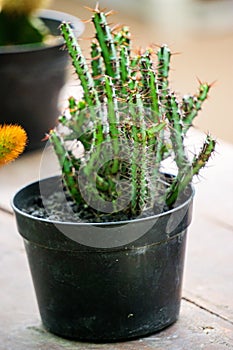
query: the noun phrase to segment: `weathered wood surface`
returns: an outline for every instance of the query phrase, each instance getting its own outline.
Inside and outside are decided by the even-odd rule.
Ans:
[[[232,165],[233,146],[219,141],[218,152],[208,168],[203,174],[204,178],[196,186],[196,190],[193,221],[189,229],[184,281],[182,308],[179,321],[172,326],[161,332],[139,340],[114,344],[93,344],[73,342],[61,339],[46,332],[41,326],[30,275],[21,238],[18,234],[10,205],[10,199],[18,187],[27,183],[55,172],[56,166],[53,162],[51,154],[47,154],[43,164],[47,164],[43,172],[40,171],[43,152],[37,152],[26,154],[12,164],[0,169],[0,223],[1,227],[0,244],[0,264],[1,268],[0,283],[0,350],[69,349],[104,349],[108,350],[129,349],[169,349],[173,350],[188,349],[233,349],[233,236],[233,226],[231,193],[233,188]],[[192,137],[197,138],[195,132]]]

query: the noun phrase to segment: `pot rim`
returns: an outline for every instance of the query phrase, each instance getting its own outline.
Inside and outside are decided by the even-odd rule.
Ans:
[[[29,187],[40,183],[40,181],[45,181],[50,179],[60,177],[58,176],[50,176],[37,181],[33,181],[23,186],[16,192],[11,200],[11,207],[13,208],[14,212],[20,215],[33,220],[40,221],[46,223],[58,225],[77,226],[75,225],[84,226],[97,226],[101,227],[105,226],[123,225],[153,220],[169,215],[177,211],[182,209],[187,206],[191,203],[195,194],[195,190],[193,184],[189,185],[191,192],[190,196],[186,200],[176,207],[167,211],[161,213],[146,217],[138,218],[130,220],[115,221],[103,222],[75,222],[65,221],[53,220],[42,218],[37,217],[27,213],[23,211],[17,206],[15,202],[18,196],[24,192]]]
[[[49,19],[55,21],[64,22],[62,21],[70,22],[73,30],[76,36],[80,36],[84,30],[84,23],[77,17],[65,12],[47,9],[43,9],[38,12],[39,17],[42,19]],[[64,41],[61,35],[57,35],[58,40],[57,40],[52,44],[41,43],[12,45],[0,46],[0,54],[11,54],[28,52],[44,50],[55,47],[59,47],[64,45]]]

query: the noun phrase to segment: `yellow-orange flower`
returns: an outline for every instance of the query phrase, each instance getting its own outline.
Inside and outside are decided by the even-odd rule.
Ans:
[[[25,148],[25,147],[27,140],[27,136],[25,131],[21,126],[15,125],[0,125],[0,166],[4,165],[10,162],[15,159],[22,153]]]

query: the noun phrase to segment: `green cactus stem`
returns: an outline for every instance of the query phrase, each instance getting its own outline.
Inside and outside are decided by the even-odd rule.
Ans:
[[[130,92],[134,92],[136,91],[137,79],[138,70],[139,65],[140,55],[139,56],[138,54],[133,57],[130,57],[130,64],[129,69],[130,75],[128,87],[128,93],[130,96]]]
[[[215,148],[216,144],[216,140],[212,138],[213,137],[209,134],[207,134],[206,139],[199,154],[194,156],[194,158],[192,162],[192,167],[193,175],[198,175],[201,168],[203,168],[206,164],[211,156]]]
[[[171,54],[170,49],[166,46],[168,45],[163,45],[158,49],[157,54],[158,59],[157,70],[158,88],[161,92],[160,96],[161,98],[161,103],[164,105],[166,101],[166,97],[169,92],[168,90],[169,84],[168,79],[170,67],[170,62]]]
[[[85,113],[86,109],[86,105],[85,101],[81,100],[77,102],[74,98],[75,97],[70,97],[69,100],[69,113],[72,118],[70,118],[65,115],[60,116],[58,120],[60,124],[64,126],[70,130],[70,132],[68,135],[64,135],[64,140],[72,140],[76,139],[82,142],[83,145],[86,151],[90,150],[91,143],[92,137],[93,132],[88,132],[87,117],[87,113]]]
[[[84,100],[87,102],[88,106],[92,106],[97,105],[100,103],[97,92],[95,88],[95,84],[86,61],[83,55],[80,47],[77,41],[69,24],[67,23],[62,23],[60,27],[61,28],[61,32],[63,36],[67,46],[68,51],[72,59],[73,65],[79,78],[83,89],[84,95]]]
[[[198,155],[195,155],[192,163],[187,165],[181,169],[177,176],[167,191],[166,196],[166,204],[168,208],[172,207],[176,201],[180,193],[182,193],[187,186],[191,182],[194,175],[198,175],[200,171],[206,164],[213,153],[215,148],[216,142],[212,137],[208,134],[204,143]]]
[[[118,32],[114,34],[114,41],[118,57],[119,57],[119,68],[120,80],[119,84],[123,85],[122,86],[121,91],[121,97],[125,98],[127,95],[128,90],[127,86],[130,79],[131,72],[130,65],[130,60],[131,44],[130,35],[128,27],[122,27]]]
[[[130,29],[126,26],[123,26],[119,31],[114,34],[114,41],[117,51],[120,51],[120,47],[121,49],[123,46],[127,48],[127,52],[128,56],[130,56],[131,48],[131,41],[130,37],[131,37],[129,30]]]
[[[170,93],[169,88],[169,76],[170,66],[171,52],[167,45],[162,45],[159,49],[158,47],[157,56],[158,60],[157,65],[157,82],[156,80],[158,95],[159,117],[166,116],[167,112],[170,109],[166,105],[169,94]],[[160,163],[164,157],[164,153],[166,152],[167,148],[164,142],[164,130],[162,130],[159,135],[156,149],[156,162]]]
[[[128,92],[128,85],[130,78],[131,73],[130,66],[130,59],[128,49],[126,46],[122,46],[120,50],[120,59],[119,57],[120,65],[120,80],[122,85],[121,92],[121,97],[126,97]]]
[[[55,129],[51,131],[50,132],[50,141],[53,146],[55,151],[58,158],[59,163],[62,170],[63,178],[63,180],[71,196],[75,202],[80,203],[82,202],[82,197],[79,190],[78,184],[74,175],[74,171],[72,162],[67,151],[64,146],[64,144],[60,136],[56,133]]]
[[[103,64],[101,55],[101,51],[96,41],[92,41],[91,46],[91,58],[92,58],[91,62],[92,72],[92,76],[94,80],[94,84],[96,89],[101,89],[101,85],[103,80],[104,71],[103,70]]]
[[[132,127],[132,133],[133,145],[131,165],[131,175],[132,191],[131,200],[132,202],[131,207],[132,215],[134,216],[140,214],[146,203],[147,195],[146,163],[147,153],[147,139],[146,126],[144,118],[144,108],[140,94],[137,93],[135,97],[136,103],[136,108],[134,104],[130,104],[129,109],[131,115],[133,124]]]
[[[181,114],[179,109],[179,105],[177,100],[174,94],[169,94],[167,97],[167,117],[170,123],[170,127],[171,139],[175,155],[175,159],[178,169],[182,169],[187,163],[187,157],[186,157],[184,145],[183,140],[183,126],[181,118]]]
[[[111,77],[105,76],[105,87],[104,87],[107,100],[108,115],[109,131],[110,138],[112,143],[114,158],[111,169],[112,174],[118,173],[117,172],[119,168],[119,161],[118,157],[119,151],[119,119],[118,102],[117,104],[115,89]]]
[[[160,169],[160,165],[163,159],[166,147],[163,140],[160,137],[162,131],[163,133],[167,125],[166,121],[161,120],[158,124],[154,125],[147,130],[148,140],[148,152],[150,159],[152,160],[148,163],[151,164],[150,173],[151,175],[150,180],[153,187],[156,188],[156,183],[158,180],[159,173]]]
[[[156,112],[152,114],[156,117],[155,122],[159,120],[159,112],[160,114],[159,106],[159,102],[158,87],[156,81],[157,80],[156,73],[153,67],[153,62],[151,58],[152,51],[150,50],[146,50],[146,51],[141,57],[139,61],[140,70],[142,78],[141,80],[142,84],[142,92],[145,96],[145,100],[148,105],[152,110],[154,112]]]
[[[99,43],[101,49],[101,53],[105,64],[105,74],[109,76],[118,80],[120,76],[119,67],[119,61],[118,61],[116,49],[110,27],[108,26],[106,17],[105,13],[101,12],[97,9],[92,18],[92,20],[96,30],[96,37]]]
[[[209,90],[210,90],[211,84],[205,83],[200,83],[199,90],[197,94],[198,95],[192,96],[188,95],[184,96],[182,102],[182,106],[184,111],[183,122],[184,125],[183,130],[184,134],[186,134],[192,124],[194,119],[198,114],[202,107],[203,102],[207,99]]]

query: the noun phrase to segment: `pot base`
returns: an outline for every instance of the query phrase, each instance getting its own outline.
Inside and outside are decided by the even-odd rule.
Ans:
[[[169,240],[156,245],[135,249],[100,252],[82,252],[50,250],[26,241],[25,245],[29,261],[42,321],[47,330],[61,337],[83,341],[108,342],[138,338],[158,331],[172,324],[178,319],[181,299],[181,285],[183,269],[186,234],[182,232]]]
[[[146,330],[148,329],[141,328],[137,330],[131,334],[131,332],[124,337],[112,337],[110,336],[106,338],[99,337],[95,338],[86,337],[84,338],[77,336],[71,336],[60,332],[56,333],[53,328],[52,330],[43,323],[43,326],[46,331],[64,339],[89,343],[96,343],[98,344],[123,342],[127,341],[131,341],[146,337],[150,337],[158,332],[162,331],[171,326],[178,320],[179,316],[177,314],[177,318],[162,327],[155,328],[154,330],[150,331]]]

